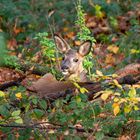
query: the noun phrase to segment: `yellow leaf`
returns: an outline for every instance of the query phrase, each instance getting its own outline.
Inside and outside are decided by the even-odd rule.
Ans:
[[[53,114],[56,110],[54,107],[52,110]]]
[[[81,102],[81,98],[78,96],[76,96],[76,99],[77,103]]]
[[[114,108],[120,104],[117,103],[113,103],[112,107]]]
[[[122,89],[122,87],[118,82],[117,80],[113,80],[114,84],[119,88]]]
[[[101,99],[105,101],[112,93],[112,91],[106,91],[101,95]]]
[[[140,101],[136,98],[132,97],[128,99],[130,100],[130,101],[136,104]]]
[[[122,95],[118,92],[115,92],[114,95],[118,96]]]
[[[140,53],[140,50],[132,49],[130,51],[131,54],[136,54]]]
[[[53,130],[49,130],[48,133],[50,134],[54,134],[56,132]]]
[[[80,89],[80,87],[78,83],[74,82],[73,81],[74,86],[79,89]]]
[[[128,92],[129,97],[135,97],[136,95],[136,91],[134,87],[132,87],[129,92],[129,94]]]
[[[103,73],[101,71],[97,70],[96,69],[96,74],[100,76],[103,76]]]
[[[129,105],[128,105],[124,107],[124,111],[125,113],[129,113],[131,111],[132,107]]]
[[[135,111],[139,110],[138,106],[135,105],[134,108],[134,110],[137,110]]]
[[[15,95],[18,99],[22,99],[22,95],[20,91],[19,93],[16,93]]]
[[[118,102],[118,104],[121,104],[125,102],[126,104],[127,100],[123,98],[119,100],[121,101]]]
[[[53,61],[57,60],[55,58],[51,58],[52,62]]]
[[[114,97],[114,102],[118,102],[119,100],[120,99],[116,97],[115,99]]]
[[[85,88],[80,88],[80,92],[83,93],[88,93],[88,90]]]
[[[116,54],[118,53],[119,49],[120,48],[114,45],[110,45],[107,47],[107,51],[108,50],[113,53]]]
[[[117,78],[119,76],[116,74],[112,74],[113,79],[114,78]]]
[[[0,97],[6,96],[4,95],[6,94],[2,91],[0,91]]]
[[[113,110],[115,117],[120,111],[120,109],[119,104],[115,103],[111,106],[113,106]]]

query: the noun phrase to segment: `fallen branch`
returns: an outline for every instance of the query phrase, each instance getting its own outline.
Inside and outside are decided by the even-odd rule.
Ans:
[[[0,85],[0,90],[4,90],[8,88],[13,86],[17,86],[21,85],[20,82],[27,76],[23,76],[13,81],[10,81]]]
[[[43,97],[55,99],[62,97],[64,97],[69,94],[74,95],[75,91],[76,88],[72,82],[68,81],[58,81],[50,74],[46,74],[31,86],[27,88],[34,92],[36,92],[38,96]],[[140,64],[131,64],[122,69],[115,73],[119,75],[118,76],[116,79],[119,83],[120,84],[133,84],[138,82],[139,80],[140,82]],[[109,83],[113,80],[107,80],[104,82],[92,82],[78,83],[80,86],[86,88],[88,91],[88,93],[85,93],[88,95],[89,99],[92,99],[95,93],[96,93],[109,87]]]
[[[19,69],[23,71],[23,72],[27,72],[30,71],[30,73],[38,75],[44,75],[49,72],[49,70],[48,66],[45,66],[37,63],[33,63],[26,61],[25,62],[20,60],[19,59],[17,63],[16,61],[17,65],[19,65]],[[11,68],[11,65],[5,64],[2,66],[9,68]],[[17,66],[12,66],[12,69],[15,69],[16,67]]]
[[[13,128],[25,129],[29,128],[33,129],[37,128],[38,129],[53,130],[52,129],[56,130],[62,128],[64,125],[63,126],[58,124],[51,123],[47,122],[40,122],[42,123],[38,123],[30,125],[16,125],[4,124],[0,124],[0,127],[4,127]],[[93,131],[92,129],[87,130],[87,131],[83,128],[79,128],[76,126],[67,126],[69,130],[70,129],[74,129],[78,131],[76,132],[88,132],[86,131],[90,132],[94,132]]]

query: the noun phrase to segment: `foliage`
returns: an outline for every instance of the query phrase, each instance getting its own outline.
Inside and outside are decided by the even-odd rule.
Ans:
[[[53,39],[48,38],[48,33],[46,32],[42,32],[44,33],[38,33],[36,37],[34,38],[38,40],[40,45],[41,45],[41,49],[43,56],[46,60],[46,64],[50,64],[50,72],[58,78],[59,76],[60,78],[60,74],[56,68],[58,59],[57,56],[58,58],[58,53],[56,49],[56,46]]]
[[[76,22],[75,22],[79,29],[79,32],[77,34],[79,40],[82,41],[90,40],[92,43],[93,46],[96,41],[94,38],[94,37],[91,36],[91,32],[87,26],[86,25],[85,16],[84,11],[81,5],[81,0],[79,0],[77,4],[77,18]],[[94,66],[94,62],[93,64],[94,61],[91,53],[87,56],[86,57],[85,61],[84,59],[84,64],[83,64],[86,69],[87,69],[89,76],[91,76],[91,70]]]
[[[2,32],[0,32],[0,44],[1,42],[0,47],[0,51],[1,49],[0,54],[1,58],[0,59],[0,66],[5,66],[20,68],[20,65],[18,63],[18,58],[15,56],[9,56],[8,54],[10,51],[9,52],[6,46],[6,38],[4,33]]]
[[[86,27],[85,17],[84,10],[82,8],[80,0],[79,1],[76,8],[77,8],[77,17],[76,24],[79,28],[79,31],[77,35],[79,40],[84,41],[89,40],[94,44],[96,40],[95,41],[94,37],[91,36],[91,30],[90,32],[89,28]]]
[[[120,39],[120,41],[119,39],[117,43],[120,47],[120,51],[123,52],[125,51],[126,59],[126,61],[132,61],[133,59],[136,60],[134,59],[139,59],[140,53],[139,49],[140,43],[139,39],[140,35],[139,33],[140,25],[136,22],[138,22],[136,19],[132,25],[131,29],[126,32],[126,36],[122,36]]]
[[[0,65],[1,67],[4,63],[5,56],[7,55],[6,42],[4,35],[4,33],[0,32],[0,51],[1,49],[0,54],[1,58],[0,59]]]
[[[40,119],[44,119],[52,124],[55,124],[61,127],[56,131],[49,130],[49,136],[51,139],[54,135],[61,136],[63,131],[64,133],[68,131],[64,137],[70,136],[75,133],[75,125],[79,125],[87,132],[92,129],[93,134],[96,138],[100,139],[104,138],[105,135],[109,134],[113,137],[116,137],[122,134],[122,128],[131,120],[135,121],[139,120],[139,105],[140,99],[139,92],[139,88],[128,86],[124,88],[115,81],[112,84],[113,88],[105,91],[101,91],[102,95],[101,97],[102,101],[94,102],[90,102],[85,94],[80,93],[73,97],[68,96],[64,99],[58,99],[52,103],[50,107],[50,103],[43,99],[39,99],[38,97],[33,95],[27,96],[26,91],[25,93],[25,88],[21,87],[18,88],[14,87],[7,93],[0,91],[0,98],[1,102],[0,106],[1,122],[0,124],[7,124],[11,125],[22,124],[31,124],[31,122]],[[25,137],[33,135],[44,138],[47,136],[41,134],[44,134],[39,130],[33,129],[32,133],[30,129],[24,129],[23,132],[29,131]],[[10,133],[11,129],[7,129],[1,128],[2,133]],[[20,129],[16,131],[19,135],[19,137],[24,137]],[[17,135],[13,132],[12,136],[14,137]],[[104,102],[104,108],[101,103],[101,102]],[[16,103],[16,107],[12,106]],[[139,129],[138,125],[135,129]],[[82,89],[79,91],[83,91]],[[112,100],[109,99],[112,98]]]
[[[32,139],[33,137],[36,139],[44,139],[48,138],[53,139],[87,139],[90,135],[92,139],[99,139],[97,140],[117,138],[127,134],[134,135],[136,139],[140,139],[140,87],[139,85],[120,85],[116,80],[112,80],[117,76],[109,71],[116,68],[116,64],[112,64],[110,69],[106,66],[105,62],[114,60],[115,55],[119,59],[119,54],[123,54],[125,57],[122,61],[126,63],[132,62],[139,58],[140,54],[139,46],[140,46],[139,33],[140,25],[138,17],[134,16],[130,16],[128,23],[128,29],[122,31],[119,26],[121,22],[118,20],[117,16],[121,17],[128,11],[134,11],[138,2],[137,0],[133,1],[95,0],[89,0],[89,4],[86,0],[78,0],[75,11],[75,9],[72,2],[64,0],[60,1],[52,0],[54,1],[46,0],[37,1],[21,0],[1,0],[0,5],[0,30],[4,31],[8,37],[9,40],[15,39],[18,47],[13,51],[9,51],[6,47],[6,42],[4,34],[0,31],[0,66],[7,65],[13,67],[20,68],[17,62],[19,61],[18,55],[22,55],[22,60],[32,61],[49,67],[50,72],[59,77],[60,75],[55,67],[60,59],[55,48],[54,40],[50,36],[50,28],[48,24],[50,24],[52,29],[59,32],[63,31],[66,38],[70,30],[71,31],[75,32],[73,25],[74,21],[78,30],[77,36],[79,41],[91,40],[93,44],[93,48],[96,48],[95,43],[95,39],[97,44],[101,43],[105,45],[100,48],[101,55],[93,56],[93,52],[89,54],[84,62],[84,66],[88,71],[89,76],[97,82],[101,82],[101,86],[106,88],[100,92],[96,93],[95,97],[90,101],[86,95],[88,91],[74,82],[76,89],[75,96],[71,97],[70,94],[63,99],[61,98],[56,100],[42,99],[30,92],[27,92],[25,88],[21,86],[17,87],[12,87],[4,91],[0,91],[0,125],[21,126],[16,128],[6,127],[0,127],[0,134],[2,134],[5,139]],[[94,34],[94,29],[87,27],[86,18],[92,16],[89,14],[93,14],[92,17],[99,26],[100,27],[104,22],[108,25],[110,30],[106,33],[102,32],[97,34]],[[37,125],[30,127],[33,123],[45,121],[53,126],[54,128],[45,129],[35,128]],[[100,61],[96,58],[101,58],[102,59],[103,67],[98,67]],[[14,51],[19,54],[16,56],[10,55],[9,54]],[[36,58],[38,58],[37,53],[41,53],[41,61]],[[100,99],[93,99],[99,95],[101,95]],[[117,67],[122,67],[122,66],[119,61]],[[106,81],[111,80],[111,83],[107,84]],[[25,125],[29,126],[24,128],[19,128]],[[77,18],[75,22],[76,11],[77,13]],[[54,22],[57,26],[54,29]],[[75,38],[75,36],[71,36],[71,39]],[[103,54],[103,50],[108,53]],[[64,29],[68,29],[65,33]],[[105,58],[101,56],[105,54]],[[36,43],[37,40],[40,43]],[[84,131],[82,133],[78,131]],[[46,15],[48,16],[46,20]],[[37,36],[33,39],[31,38]]]
[[[75,11],[75,9],[73,7],[73,3],[70,2],[72,1],[67,1],[63,0],[58,2],[58,1],[43,0],[39,1],[35,0],[34,1],[26,0],[22,1],[22,0],[17,1],[11,0],[1,0],[0,5],[0,26],[3,30],[3,31],[7,33],[7,34],[10,38],[17,37],[15,38],[19,41],[23,41],[25,40],[27,36],[33,37],[36,33],[45,31],[49,32],[47,19],[46,18],[46,14],[48,17],[48,13],[52,10],[55,9],[56,11],[54,15],[55,22],[57,22],[57,25],[62,26],[64,25],[65,21],[69,21],[69,22],[66,23],[69,24],[73,23],[71,21],[74,21],[74,17],[73,15],[72,17],[70,13],[74,13]],[[63,18],[66,20],[62,22],[59,18]]]

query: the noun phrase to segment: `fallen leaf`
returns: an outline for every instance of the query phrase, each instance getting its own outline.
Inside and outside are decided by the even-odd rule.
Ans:
[[[119,84],[117,80],[113,80],[115,86],[116,86],[121,89],[122,89],[122,85]]]
[[[113,111],[115,116],[120,112],[120,108],[118,103],[115,103],[111,106],[113,107]]]
[[[105,63],[108,64],[114,65],[113,64],[115,63],[115,59],[112,54],[107,54],[105,59]]]
[[[18,99],[22,99],[22,95],[20,91],[19,93],[16,93],[15,95]]]
[[[112,93],[112,91],[108,91],[110,90],[106,91],[101,95],[101,99],[105,101]]]
[[[67,35],[68,38],[73,38],[75,34],[74,32],[69,32]]]
[[[96,74],[99,76],[103,76],[103,73],[101,71],[97,70],[96,69]]]
[[[124,112],[127,113],[129,113],[131,111],[132,107],[130,105],[126,105],[124,108]]]
[[[78,40],[74,42],[76,46],[80,46],[81,45],[81,41],[78,41]]]
[[[116,54],[118,53],[119,49],[119,47],[114,45],[110,45],[107,47],[107,51],[108,50],[113,53]]]

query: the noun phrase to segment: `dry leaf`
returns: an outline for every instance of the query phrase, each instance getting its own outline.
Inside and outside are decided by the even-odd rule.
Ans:
[[[68,38],[73,38],[75,34],[74,32],[69,32],[67,35]]]
[[[111,106],[113,107],[113,111],[115,116],[120,112],[120,108],[118,103],[115,103]]]
[[[112,66],[115,62],[115,59],[112,54],[107,54],[106,58],[105,59],[105,63],[108,64],[112,64]]]
[[[118,53],[119,49],[120,48],[114,45],[110,45],[107,47],[107,51],[108,50],[113,53],[116,54]]]
[[[112,93],[112,91],[108,91],[110,90],[106,91],[101,95],[101,99],[105,101]]]
[[[80,46],[81,45],[81,41],[78,41],[78,40],[74,42],[76,46]]]
[[[97,70],[96,69],[96,74],[99,76],[103,76],[103,73],[101,71]]]
[[[122,89],[122,85],[119,84],[117,80],[113,80],[113,81],[115,85],[116,86],[121,89]]]

